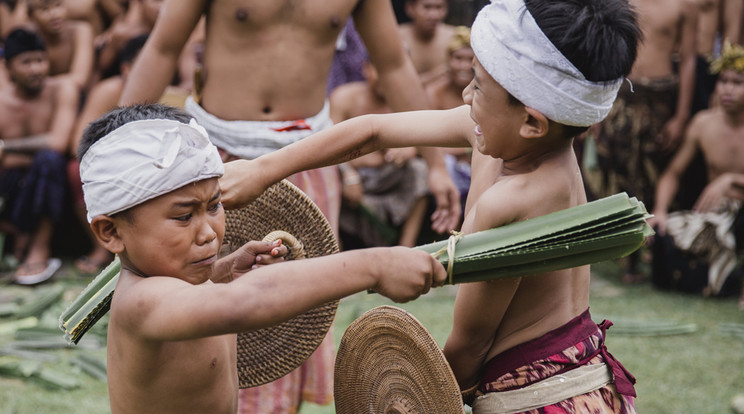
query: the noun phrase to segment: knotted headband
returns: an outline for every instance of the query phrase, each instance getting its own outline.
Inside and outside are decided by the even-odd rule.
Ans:
[[[471,45],[478,60],[491,77],[522,103],[539,111],[551,120],[568,126],[588,126],[603,120],[611,109],[624,78],[606,82],[590,82],[553,44],[544,34],[526,8],[524,0],[494,0],[480,11],[472,25]]]
[[[224,167],[216,147],[210,143],[206,131],[193,120],[188,125],[174,120],[157,119],[130,122],[116,129],[93,144],[84,155],[80,165],[80,174],[83,185],[84,199],[88,211],[87,216],[89,222],[97,215],[112,215],[194,182],[223,175]]]

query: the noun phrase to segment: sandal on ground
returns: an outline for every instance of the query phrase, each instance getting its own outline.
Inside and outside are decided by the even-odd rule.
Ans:
[[[82,256],[75,260],[74,265],[78,272],[86,275],[90,275],[99,274],[112,260],[100,261],[94,260],[86,256]]]
[[[18,270],[14,276],[14,280],[16,284],[25,285],[32,285],[40,283],[50,279],[61,266],[63,262],[58,258],[49,258],[46,263],[25,263],[19,266]],[[18,275],[19,271],[23,272],[26,271],[32,272],[36,271],[37,272],[25,275]]]

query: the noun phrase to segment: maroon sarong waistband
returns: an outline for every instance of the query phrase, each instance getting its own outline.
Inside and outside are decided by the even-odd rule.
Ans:
[[[634,388],[635,378],[607,351],[604,341],[606,329],[610,327],[613,323],[605,320],[600,325],[593,323],[588,308],[585,311],[562,326],[547,333],[542,336],[515,346],[500,353],[487,362],[484,368],[480,383],[482,388],[484,384],[498,380],[503,375],[513,371],[520,367],[528,365],[536,361],[543,360],[577,344],[601,331],[599,348],[577,363],[559,371],[552,375],[556,375],[586,364],[598,354],[602,354],[606,363],[612,370],[617,391],[622,394],[636,397]]]

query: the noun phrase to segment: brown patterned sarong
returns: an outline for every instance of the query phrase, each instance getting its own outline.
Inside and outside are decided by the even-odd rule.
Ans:
[[[609,115],[601,124],[599,136],[595,137],[598,163],[598,171],[584,171],[587,175],[587,184],[594,197],[599,198],[622,192],[626,192],[642,201],[651,211],[653,207],[655,187],[659,177],[670,160],[672,154],[661,151],[656,138],[662,131],[664,126],[673,116],[675,112],[678,92],[678,82],[676,78],[665,78],[648,81],[637,81],[632,83],[632,92],[629,82],[624,83]]]
[[[484,369],[477,395],[483,395],[487,393],[520,389],[545,379],[564,373],[581,366],[605,363],[611,368],[615,382],[592,392],[573,397],[552,405],[523,412],[531,414],[588,412],[595,413],[636,413],[633,398],[636,394],[633,386],[635,379],[607,350],[604,344],[605,330],[613,324],[607,320],[598,325],[593,322],[587,308],[583,313],[562,326],[540,337],[506,350],[489,361]]]

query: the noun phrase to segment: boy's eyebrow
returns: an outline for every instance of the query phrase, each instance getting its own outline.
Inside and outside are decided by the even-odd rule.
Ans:
[[[475,68],[471,68],[471,71],[473,74],[474,79],[476,83],[479,83],[478,77],[476,73]]]
[[[192,200],[180,202],[175,202],[173,205],[176,207],[189,207],[195,205],[197,205],[201,203],[198,199],[192,199]],[[219,190],[209,199],[208,203],[211,203],[220,198],[221,198],[221,190]]]

